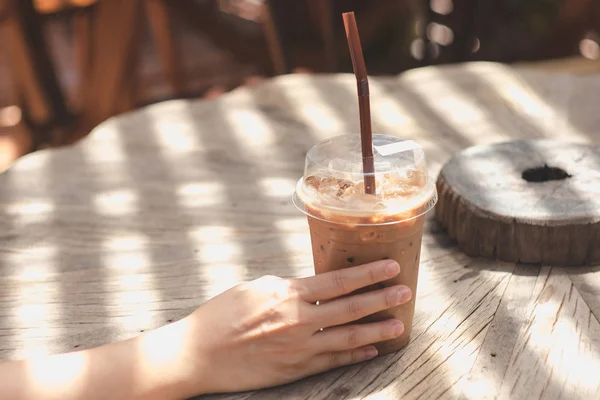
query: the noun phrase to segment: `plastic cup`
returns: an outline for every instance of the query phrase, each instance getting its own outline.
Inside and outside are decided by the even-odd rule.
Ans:
[[[395,259],[401,267],[401,272],[396,278],[365,288],[362,292],[399,284],[407,285],[414,292],[410,302],[359,320],[359,324],[395,318],[403,322],[405,329],[400,337],[375,344],[380,354],[386,354],[399,350],[409,343],[415,306],[420,254],[425,214],[432,209],[437,201],[436,184],[428,177],[425,154],[422,147],[412,140],[404,140],[391,135],[373,134],[373,141],[376,187],[376,195],[365,194],[360,137],[356,135],[347,135],[330,138],[315,145],[307,153],[303,177],[298,182],[293,200],[298,209],[307,215],[310,230],[315,271],[318,274],[384,259]]]

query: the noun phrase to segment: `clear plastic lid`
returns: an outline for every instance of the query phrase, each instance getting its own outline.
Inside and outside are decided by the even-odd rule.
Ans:
[[[417,217],[432,209],[437,201],[437,194],[435,183],[429,178],[424,150],[419,144],[411,140],[404,140],[391,135],[373,134],[373,147],[376,187],[376,195],[365,194],[360,135],[343,135],[324,140],[311,148],[306,155],[304,175],[299,181],[293,199],[294,203],[302,212],[313,217],[333,222],[351,222],[359,224],[377,224],[392,223]]]

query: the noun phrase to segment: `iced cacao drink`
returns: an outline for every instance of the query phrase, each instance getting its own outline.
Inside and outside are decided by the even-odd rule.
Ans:
[[[383,259],[394,259],[401,265],[401,272],[396,278],[366,289],[371,290],[399,284],[407,285],[414,293],[409,303],[364,318],[359,322],[374,322],[396,317],[404,323],[405,331],[399,338],[375,344],[380,354],[386,354],[400,349],[409,342],[415,305],[420,253],[425,213],[433,208],[437,199],[435,184],[427,177],[425,156],[421,147],[413,141],[405,141],[390,135],[373,135],[376,187],[376,195],[365,194],[360,143],[360,137],[342,136],[326,140],[313,147],[307,154],[304,177],[299,181],[293,203],[308,216],[315,270],[317,274]]]

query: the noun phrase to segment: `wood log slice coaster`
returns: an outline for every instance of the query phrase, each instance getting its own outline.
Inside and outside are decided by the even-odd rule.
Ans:
[[[441,225],[467,255],[528,264],[540,264],[560,266],[570,266],[600,264],[600,147],[546,139],[516,141],[472,147],[455,154],[442,169],[437,181],[439,197],[435,213]]]

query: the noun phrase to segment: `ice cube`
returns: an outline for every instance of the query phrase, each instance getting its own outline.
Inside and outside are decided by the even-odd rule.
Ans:
[[[316,176],[310,176],[305,178],[305,184],[307,187],[311,187],[315,189],[316,190],[318,190],[322,179]]]
[[[395,169],[391,171],[384,174],[384,178],[388,181],[388,185],[396,185],[400,184],[409,185],[417,187],[424,187],[426,183],[426,177],[425,173],[419,170],[410,168],[412,169]]]
[[[379,201],[376,196],[368,194],[362,193],[355,193],[351,198],[351,203],[353,208],[360,210],[372,210]]]
[[[353,187],[353,183],[351,181],[345,180],[338,180],[339,188],[337,195],[339,197],[343,197],[346,191],[351,189]]]
[[[357,183],[353,183],[344,190],[340,197],[344,200],[347,201],[351,201],[351,200],[355,195],[360,194],[364,194],[364,182],[362,181]]]
[[[386,200],[397,199],[410,196],[417,192],[419,188],[412,185],[402,184],[395,184],[397,185],[385,187],[382,195]]]
[[[320,193],[325,195],[337,196],[337,194],[340,188],[339,184],[338,179],[331,177],[325,177],[320,181],[319,190]]]
[[[420,188],[424,187],[426,184],[427,178],[424,172],[423,172],[419,170],[408,170],[405,172],[406,182],[406,183],[415,187]]]
[[[365,185],[364,180],[361,180],[361,181],[355,184],[354,187],[355,193],[362,194],[366,193],[365,192]]]

